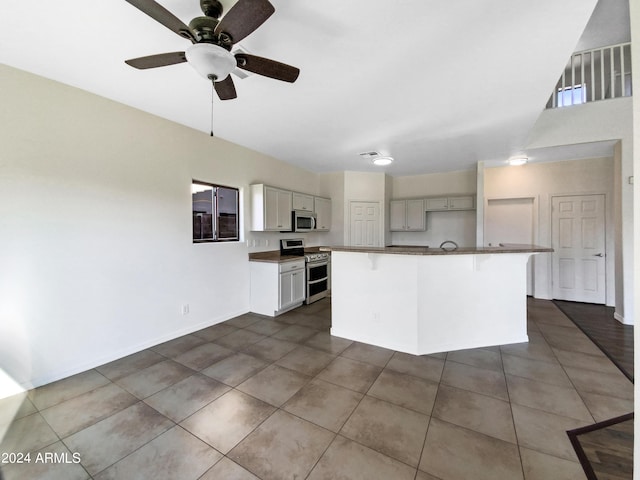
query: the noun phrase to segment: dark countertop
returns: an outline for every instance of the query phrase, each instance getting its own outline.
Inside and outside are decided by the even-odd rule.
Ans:
[[[346,246],[324,247],[320,247],[320,251],[348,252],[357,253],[399,254],[404,255],[450,255],[473,254],[491,254],[514,253],[534,253],[553,252],[553,248],[524,244],[503,244],[505,245],[493,247],[459,247],[453,250],[453,246],[442,248],[432,248],[424,246],[399,246],[377,247],[352,247]]]
[[[301,256],[281,255],[279,250],[272,250],[274,251],[269,251],[249,253],[249,261],[259,262],[276,263],[281,263],[300,260],[305,258]],[[315,253],[319,252],[321,247],[309,247],[304,249],[305,253]]]

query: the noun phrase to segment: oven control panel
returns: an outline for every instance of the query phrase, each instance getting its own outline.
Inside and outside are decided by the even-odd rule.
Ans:
[[[305,257],[307,262],[314,262],[327,260],[330,258],[330,254],[325,252],[319,252],[321,253],[316,253],[306,254]]]

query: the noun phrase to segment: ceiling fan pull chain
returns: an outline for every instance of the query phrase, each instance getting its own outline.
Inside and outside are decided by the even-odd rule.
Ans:
[[[211,84],[211,127],[210,136],[213,137],[214,135],[213,130],[214,114],[213,110],[214,106],[214,102],[215,88],[214,79],[212,79]]]

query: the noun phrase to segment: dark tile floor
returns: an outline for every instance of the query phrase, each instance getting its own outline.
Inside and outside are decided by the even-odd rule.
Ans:
[[[633,411],[633,385],[551,301],[529,300],[529,343],[419,356],[405,354],[330,336],[330,301],[324,300],[273,319],[247,314],[29,392],[26,396],[0,400],[0,413],[17,409],[17,415],[0,432],[9,429],[0,446],[0,452],[36,452],[80,457],[81,463],[39,463],[3,465],[5,479],[181,479],[420,479],[562,480],[585,478],[565,431]]]

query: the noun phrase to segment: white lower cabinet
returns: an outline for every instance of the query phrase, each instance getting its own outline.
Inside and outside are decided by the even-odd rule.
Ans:
[[[305,270],[296,270],[298,271],[280,273],[279,278],[279,310],[286,309],[291,306],[303,302],[305,298],[304,279]]]
[[[304,259],[279,263],[250,261],[251,287],[251,312],[271,316],[275,316],[301,305],[305,299],[305,263]]]

